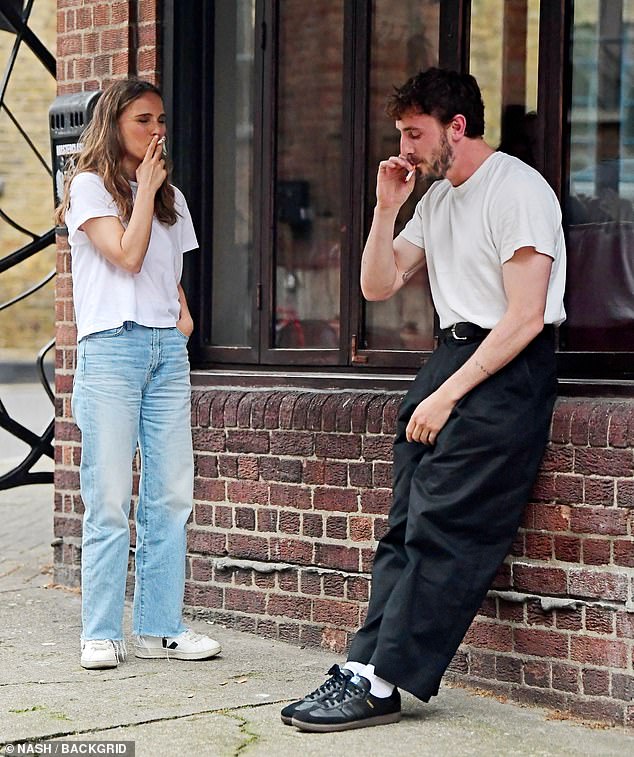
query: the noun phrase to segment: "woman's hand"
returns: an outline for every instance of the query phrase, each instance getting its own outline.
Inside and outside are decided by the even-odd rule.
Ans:
[[[432,393],[417,406],[412,415],[406,429],[406,437],[408,442],[417,442],[429,445],[435,444],[438,435],[447,421],[456,403],[439,389]]]
[[[182,313],[179,319],[176,323],[176,328],[184,334],[185,336],[190,337],[193,332],[194,328],[194,323],[192,318],[189,313]]]
[[[136,169],[136,177],[139,185],[139,189],[147,189],[154,195],[161,186],[167,177],[167,173],[164,160],[162,156],[162,144],[159,146],[159,139],[158,135],[154,135],[147,150],[143,160]]]

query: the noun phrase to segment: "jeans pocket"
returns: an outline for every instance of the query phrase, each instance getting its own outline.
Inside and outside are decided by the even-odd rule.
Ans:
[[[90,339],[97,339],[118,337],[124,332],[125,328],[123,324],[119,326],[109,329],[88,334],[85,338]]]
[[[177,327],[174,327],[177,334],[181,336],[186,342],[190,340],[189,339],[190,337],[185,334]]]

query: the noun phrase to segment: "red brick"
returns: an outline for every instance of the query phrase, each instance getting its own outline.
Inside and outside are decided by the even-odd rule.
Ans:
[[[498,612],[500,620],[507,620],[516,623],[520,623],[524,621],[524,604],[517,602],[508,602],[499,597],[498,602]]]
[[[627,540],[617,540],[613,542],[614,562],[618,565],[630,567],[634,567],[634,539]]]
[[[389,530],[389,523],[387,518],[375,518],[374,523],[373,536],[374,540],[379,541],[386,535]]]
[[[583,626],[582,610],[579,608],[577,609],[559,609],[555,611],[555,624],[558,629],[565,630],[580,630]]]
[[[369,541],[372,539],[373,531],[373,523],[372,519],[365,517],[350,517],[350,538],[354,541]]]
[[[584,475],[590,475],[624,477],[632,476],[634,471],[634,459],[632,451],[616,449],[575,449],[575,472]]]
[[[553,415],[551,433],[550,437],[552,442],[565,444],[570,442],[571,426],[571,419],[576,406],[573,402],[566,400],[560,401],[555,405]]]
[[[239,507],[235,509],[235,524],[237,528],[245,530],[255,530],[255,511],[251,508]]]
[[[315,599],[313,607],[313,620],[317,622],[326,623],[344,627],[353,630],[357,629],[359,621],[359,612],[357,603],[341,602],[334,600],[325,600]]]
[[[572,660],[583,663],[615,668],[626,668],[628,663],[628,646],[625,642],[617,640],[609,640],[592,637],[581,637],[571,636],[570,656]]]
[[[225,605],[226,609],[234,610],[251,613],[263,614],[266,610],[266,595],[258,591],[252,591],[234,588],[227,588],[225,591]]]
[[[529,565],[523,565],[515,563],[512,568],[513,574],[513,584],[516,589],[520,591],[527,591],[532,593],[555,594],[566,594],[566,572],[560,569],[554,568],[545,568]]]
[[[226,498],[225,483],[217,479],[197,478],[194,479],[194,498],[198,500],[203,500],[209,502],[223,502]]]
[[[194,448],[198,451],[204,451],[221,452],[225,450],[225,432],[198,428],[193,428],[192,433]]]
[[[581,551],[581,540],[575,537],[556,534],[553,539],[554,543],[554,555],[557,560],[565,562],[571,562],[575,563],[580,561]]]
[[[303,620],[307,620],[311,619],[312,599],[296,596],[288,596],[276,594],[271,594],[268,599],[267,606],[267,614],[275,616],[281,616]]]
[[[611,692],[613,697],[630,702],[634,701],[634,676],[615,673],[612,675]]]
[[[616,483],[617,488],[616,503],[619,507],[623,507],[634,508],[634,481],[630,480],[618,480]]]
[[[306,594],[317,595],[321,594],[321,579],[318,573],[312,572],[302,572],[301,577],[301,591]]]
[[[570,529],[575,532],[582,533],[588,533],[592,535],[623,535],[628,533],[627,527],[628,523],[627,511],[616,508],[584,507],[572,508],[570,516]]]
[[[617,725],[622,725],[624,722],[625,704],[611,701],[598,700],[594,699],[590,700],[571,698],[568,705],[569,711],[575,716],[587,721],[597,721],[603,724],[607,722]]]
[[[206,525],[213,525],[213,506],[205,504],[195,504],[194,509],[194,519],[197,525],[205,526]]]
[[[476,677],[493,679],[495,676],[495,655],[490,653],[483,652],[475,650],[469,650],[469,673]]]
[[[366,460],[376,460],[391,461],[393,453],[393,441],[391,437],[383,436],[373,436],[371,437],[364,437],[363,442],[363,458]]]
[[[279,530],[284,533],[296,534],[300,534],[300,514],[296,512],[286,511],[280,511],[279,516]]]
[[[345,593],[345,579],[343,575],[339,573],[328,573],[323,575],[322,584],[324,593],[329,597],[343,598]]]
[[[362,491],[360,495],[361,503],[361,512],[368,513],[386,515],[389,513],[393,499],[391,490],[385,489],[375,489],[371,490]]]
[[[314,508],[322,510],[350,512],[358,510],[357,494],[356,490],[331,487],[316,487],[314,491]]]
[[[557,502],[563,504],[577,504],[583,502],[583,486],[584,480],[582,476],[570,474],[555,474],[554,487],[554,497]]]
[[[583,563],[590,565],[606,565],[610,563],[611,545],[610,541],[606,540],[590,539],[583,539],[582,543]]]
[[[528,513],[532,518],[529,527],[536,530],[552,531],[568,531],[570,528],[571,508],[569,506],[559,505],[536,504],[528,507]]]
[[[248,559],[265,560],[269,560],[269,544],[267,539],[255,536],[238,534],[228,534],[227,538],[228,550],[229,555],[234,557]]]
[[[233,515],[234,511],[233,507],[216,504],[214,507],[214,525],[220,528],[231,529],[233,525]]]
[[[372,486],[373,482],[373,478],[372,465],[369,463],[354,463],[350,462],[348,467],[349,469],[349,482],[351,486],[366,487]],[[375,482],[375,485],[380,485]]]
[[[540,473],[537,477],[536,481],[533,487],[532,498],[537,501],[548,502],[552,501],[554,498],[554,492],[555,478],[553,473]],[[532,527],[533,523],[532,521],[527,519],[530,514],[531,513],[525,512],[523,522]]]
[[[568,447],[562,447],[554,445],[549,445],[546,450],[540,466],[541,471],[555,473],[571,473],[573,469],[574,454],[572,448]]]
[[[552,612],[548,612],[543,609],[540,602],[534,601],[528,601],[526,609],[526,621],[528,625],[534,626],[536,625],[549,627],[554,625],[554,617]]]
[[[512,629],[507,625],[499,623],[490,623],[480,622],[476,620],[471,625],[466,635],[463,640],[463,644],[498,651],[511,651],[513,647]]]
[[[53,532],[56,537],[81,537],[82,533],[82,519],[75,517],[71,517],[55,516],[53,520]]]
[[[303,457],[312,455],[314,451],[314,435],[310,433],[294,431],[277,431],[271,435],[270,448],[271,454],[282,455],[290,455]]]
[[[269,452],[269,433],[265,431],[235,430],[227,430],[226,448],[228,452],[234,452],[256,453],[261,454]]]
[[[356,548],[348,548],[340,545],[322,544],[315,544],[315,564],[319,566],[329,567],[350,572],[355,572],[359,570],[359,565],[360,551]]]
[[[627,601],[627,577],[623,575],[586,570],[571,570],[569,574],[569,592],[571,596],[577,596],[622,601]]]
[[[552,685],[553,689],[576,693],[580,691],[580,668],[558,663],[552,663]]]
[[[496,680],[514,683],[521,683],[522,671],[521,661],[515,657],[501,655],[496,656],[495,671]]]
[[[524,677],[524,683],[529,686],[544,688],[550,688],[551,670],[551,663],[533,660],[531,661],[523,661],[522,665]]]
[[[348,646],[348,636],[344,630],[325,627],[320,632],[320,640],[319,645],[323,648],[328,649],[335,653],[342,654]]]
[[[305,487],[288,484],[278,484],[276,483],[269,486],[270,504],[275,507],[282,508],[290,507],[298,509],[308,509],[312,506],[311,495],[311,491]]]
[[[315,436],[315,454],[319,457],[345,459],[351,459],[355,460],[359,458],[361,449],[361,441],[359,437],[355,435],[334,434],[320,433]]]
[[[349,577],[347,581],[347,595],[349,599],[361,602],[367,602],[369,598],[369,582],[367,578],[361,577]]]
[[[609,695],[609,673],[605,670],[589,669],[587,668],[582,670],[582,683],[583,693],[594,696],[605,696]]]
[[[547,534],[532,532],[525,533],[525,553],[526,557],[538,560],[548,560],[552,557],[553,547],[553,537]]]
[[[126,50],[128,47],[128,28],[106,29],[100,32],[100,50],[103,52],[119,50]]]
[[[226,538],[225,534],[204,530],[197,530],[189,528],[187,536],[188,551],[195,553],[221,555],[227,554],[226,542]]]
[[[521,654],[526,654],[541,657],[568,658],[568,639],[567,635],[548,630],[513,628],[514,650]]]
[[[326,537],[333,539],[348,539],[348,521],[347,517],[339,516],[330,516],[326,518]]]
[[[615,480],[611,478],[600,478],[588,477],[584,479],[584,503],[588,505],[599,506],[613,506],[615,503]]]
[[[304,513],[302,517],[302,535],[310,537],[319,537],[323,535],[323,516],[315,513]]]
[[[245,480],[258,480],[259,476],[259,461],[257,457],[243,456],[238,456],[238,478]]]
[[[585,614],[585,628],[589,631],[600,634],[613,635],[615,628],[615,612],[611,609],[595,607],[586,607]]]
[[[329,486],[333,486],[346,487],[348,483],[348,469],[346,463],[342,463],[327,461],[324,467],[324,483]]]
[[[265,483],[248,481],[229,481],[227,484],[227,496],[229,501],[233,502],[268,505],[269,489]]]
[[[311,565],[313,562],[313,543],[297,539],[283,538],[271,538],[271,559],[276,561],[289,562],[294,564]]]

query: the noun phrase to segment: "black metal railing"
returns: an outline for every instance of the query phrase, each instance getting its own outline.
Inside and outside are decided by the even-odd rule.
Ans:
[[[35,0],[27,0],[23,7],[21,2],[5,0],[0,3],[0,28],[15,34],[15,38],[0,85],[0,106],[52,180],[52,170],[50,164],[41,154],[24,127],[10,109],[6,101],[7,89],[21,45],[26,45],[42,65],[44,75],[56,76],[55,58],[28,25]],[[0,473],[0,490],[28,484],[49,483],[53,481],[53,473],[49,471],[34,471],[33,468],[42,457],[54,458],[53,444],[54,417],[40,435],[11,416],[0,396],[0,427],[30,447],[29,451],[23,459],[9,471]],[[21,225],[0,207],[0,220],[31,239],[28,243],[0,259],[0,275],[40,253],[55,243],[55,232],[54,227],[42,234],[35,233]],[[41,279],[16,296],[0,303],[0,312],[30,297],[52,280],[56,272],[54,268]],[[44,360],[56,340],[52,339],[39,350],[35,360],[39,378],[44,391],[54,406],[54,395],[44,370]],[[43,112],[41,117],[47,122],[47,113]]]

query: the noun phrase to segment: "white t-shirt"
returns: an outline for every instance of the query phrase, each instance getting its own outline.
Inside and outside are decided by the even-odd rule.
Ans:
[[[491,154],[464,184],[454,187],[447,178],[434,183],[418,203],[413,216],[399,235],[425,251],[433,300],[440,319],[440,328],[446,328],[460,321],[472,322],[487,330],[493,328],[503,317],[507,304],[502,275],[502,265],[510,259],[519,248],[529,246],[553,258],[544,319],[544,323],[559,325],[565,318],[563,300],[566,264],[565,242],[561,222],[561,210],[555,194],[542,176],[535,170],[518,159],[501,152]]]
[[[80,227],[87,219],[109,216],[119,217],[119,212],[101,177],[93,173],[83,172],[74,177],[70,189],[70,205],[65,216],[72,259],[73,294],[78,334],[78,341],[88,334],[120,326],[125,321],[132,321],[147,327],[174,327],[180,312],[177,286],[181,279],[183,253],[198,248],[198,243],[184,195],[175,187],[175,206],[178,216],[175,225],[168,226],[153,218],[148,249],[140,272],[136,274],[129,273],[111,263],[98,251]],[[136,182],[130,182],[135,196],[137,188]]]

